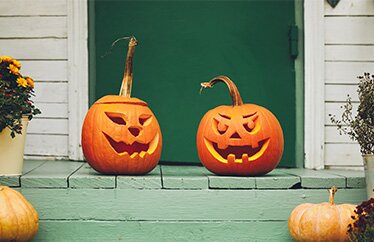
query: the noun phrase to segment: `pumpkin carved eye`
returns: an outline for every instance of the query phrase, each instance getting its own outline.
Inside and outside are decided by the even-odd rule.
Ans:
[[[152,119],[152,115],[147,114],[144,114],[140,115],[139,119],[139,123],[143,126],[147,126],[151,121]]]
[[[109,112],[105,112],[106,116],[113,122],[120,125],[126,125],[126,122],[124,118],[124,115],[120,113]]]
[[[243,115],[243,116],[244,119],[248,118],[248,122],[244,123],[243,127],[250,133],[254,132],[255,128],[258,128],[256,129],[257,131],[259,127],[258,126],[257,122],[256,122],[258,118],[258,115],[256,115],[256,111],[255,113],[247,115]]]
[[[228,127],[228,126],[223,123],[218,121],[219,120],[214,119],[214,125],[215,131],[216,129],[218,133],[222,135],[227,131]]]

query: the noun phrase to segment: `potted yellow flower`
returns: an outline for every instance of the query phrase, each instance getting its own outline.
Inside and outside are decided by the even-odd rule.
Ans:
[[[36,108],[30,98],[34,95],[34,82],[32,78],[22,75],[19,71],[21,67],[20,62],[8,56],[1,56],[0,59],[0,176],[20,175],[22,173],[23,165],[23,160],[26,131],[28,121],[32,119],[33,115],[40,114],[40,110]]]

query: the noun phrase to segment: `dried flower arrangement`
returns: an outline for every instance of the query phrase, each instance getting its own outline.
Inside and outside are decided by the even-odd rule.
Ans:
[[[357,141],[360,146],[360,150],[362,155],[367,155],[374,154],[374,75],[370,75],[369,73],[364,73],[364,75],[358,77],[359,81],[358,87],[359,103],[357,114],[354,118],[353,113],[353,108],[351,98],[349,96],[344,106],[341,107],[345,110],[342,115],[341,120],[336,119],[334,115],[329,114],[332,123],[336,124],[340,134],[346,134],[353,140]]]

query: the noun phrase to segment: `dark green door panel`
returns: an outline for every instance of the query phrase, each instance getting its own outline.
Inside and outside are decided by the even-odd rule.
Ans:
[[[134,34],[139,41],[134,58],[134,79],[132,95],[147,102],[157,117],[162,129],[164,146],[161,161],[186,162],[199,162],[195,145],[195,136],[200,119],[208,110],[220,105],[229,105],[231,100],[226,86],[220,85],[211,90],[205,91],[199,95],[200,83],[219,75],[228,75],[237,85],[245,103],[255,103],[268,108],[277,116],[284,130],[285,150],[281,166],[294,166],[295,148],[295,79],[294,62],[289,53],[288,32],[289,26],[295,22],[294,1],[117,1],[90,1],[90,47],[91,68],[92,102],[104,95],[118,93],[121,83],[127,46],[125,41],[118,43],[111,54],[101,57],[110,47],[113,41],[120,37]]]

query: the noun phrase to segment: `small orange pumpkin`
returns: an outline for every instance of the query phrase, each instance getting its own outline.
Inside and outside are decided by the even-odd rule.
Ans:
[[[262,175],[268,173],[276,167],[282,157],[284,141],[282,129],[277,119],[270,111],[263,107],[253,104],[244,104],[236,86],[227,76],[218,76],[208,82],[202,83],[202,88],[211,88],[218,82],[223,82],[228,86],[232,100],[232,106],[219,106],[207,112],[202,119],[199,126],[197,134],[197,148],[199,157],[205,167],[212,172],[219,175],[232,175],[249,176]]]
[[[316,241],[330,241],[339,242],[348,241],[348,227],[353,221],[352,216],[354,215],[355,205],[349,204],[342,204],[338,205],[334,203],[334,197],[337,190],[337,187],[332,187],[329,191],[330,195],[329,198],[329,202],[318,204],[305,203],[298,206],[292,211],[288,221],[288,226],[290,234],[295,241],[313,242]]]
[[[6,186],[0,186],[0,241],[28,241],[32,239],[37,233],[39,224],[38,215],[36,211],[30,203],[24,198],[22,194],[17,191]]]
[[[160,127],[156,118],[148,106],[147,103],[139,99],[130,97],[132,80],[132,61],[135,47],[137,43],[135,38],[131,37],[129,43],[129,48],[126,61],[125,73],[122,84],[121,91],[119,96],[111,95],[105,96],[95,102],[88,112],[85,118],[82,130],[82,147],[84,155],[88,163],[96,170],[102,173],[109,174],[133,174],[138,175],[148,173],[157,165],[161,155],[162,145],[162,137]]]

